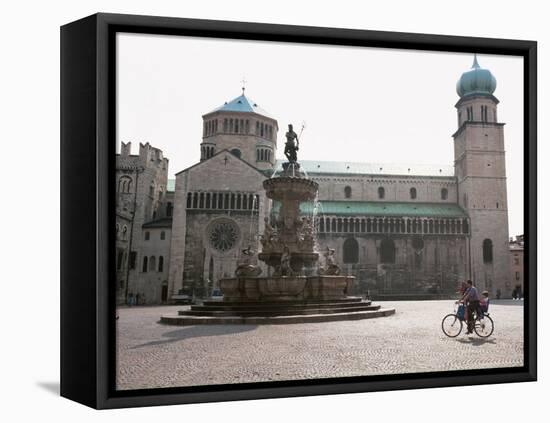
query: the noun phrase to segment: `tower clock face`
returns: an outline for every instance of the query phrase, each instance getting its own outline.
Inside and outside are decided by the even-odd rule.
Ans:
[[[233,220],[227,219],[219,219],[209,224],[208,235],[208,239],[211,247],[220,252],[226,252],[234,248],[238,241],[240,233],[239,227]]]

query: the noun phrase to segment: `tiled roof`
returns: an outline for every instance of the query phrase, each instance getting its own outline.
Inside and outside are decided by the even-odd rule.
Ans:
[[[454,177],[454,167],[447,165],[430,165],[420,164],[416,165],[367,163],[338,161],[323,161],[299,160],[301,168],[309,175],[318,174],[343,174],[356,175],[360,174],[369,175],[394,175]],[[276,165],[278,170],[282,170],[282,164],[285,160],[278,160]]]
[[[215,109],[210,112],[211,113],[222,111],[239,112],[243,112],[256,113],[268,117],[273,118],[270,114],[259,106],[256,102],[242,94],[242,95],[234,99]]]
[[[386,216],[433,217],[450,217],[463,218],[467,216],[463,209],[456,204],[436,203],[396,202],[347,201],[321,201],[317,213],[320,215],[337,215]],[[306,215],[312,213],[313,203],[309,202],[300,204],[301,212]],[[280,203],[274,204],[275,213],[279,210]]]

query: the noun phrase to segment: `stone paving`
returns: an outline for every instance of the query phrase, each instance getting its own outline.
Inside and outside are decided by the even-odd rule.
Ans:
[[[388,317],[355,321],[277,325],[208,325],[181,327],[161,325],[157,322],[162,314],[176,314],[183,306],[136,307],[119,309],[117,341],[117,389],[130,389],[185,386],[334,377],[523,366],[523,303],[519,301],[493,301],[490,312],[495,322],[495,330],[491,337],[484,339],[463,333],[456,338],[449,338],[444,335],[440,326],[443,316],[453,311],[453,301],[424,301],[420,302],[378,302],[383,307],[394,307],[397,314]]]

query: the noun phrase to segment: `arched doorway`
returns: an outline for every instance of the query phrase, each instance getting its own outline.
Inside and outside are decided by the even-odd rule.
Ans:
[[[354,238],[349,238],[344,241],[343,247],[343,262],[346,264],[351,264],[358,263],[359,259],[359,248],[357,240]]]
[[[486,238],[483,242],[483,262],[487,264],[488,263],[492,263],[493,261],[493,245],[492,240]]]
[[[161,290],[161,302],[163,303],[167,303],[168,299],[168,283],[167,281],[163,281],[162,283]]]
[[[388,238],[384,238],[381,242],[380,249],[380,259],[381,263],[387,264],[391,264],[395,263],[395,245],[393,240]]]

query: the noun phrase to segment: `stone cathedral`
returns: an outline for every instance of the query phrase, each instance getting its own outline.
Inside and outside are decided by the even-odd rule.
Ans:
[[[472,68],[462,74],[457,84],[457,128],[454,134],[454,164],[449,166],[393,165],[353,162],[334,162],[299,159],[301,167],[319,186],[318,202],[301,204],[302,213],[314,220],[319,252],[332,247],[343,273],[355,276],[355,293],[381,298],[441,298],[454,295],[460,281],[471,278],[480,289],[510,297],[512,291],[509,268],[508,221],[503,123],[498,121],[495,78],[489,70],[481,68],[475,57]],[[204,115],[200,162],[175,174],[175,180],[168,178],[168,160],[160,150],[148,144],[140,144],[139,155],[131,155],[131,143],[123,143],[117,158],[116,184],[117,196],[117,282],[118,302],[167,303],[177,294],[208,296],[218,285],[219,279],[232,276],[246,249],[260,250],[258,234],[263,233],[265,223],[273,220],[278,206],[266,198],[261,183],[280,170],[281,161],[275,160],[280,127],[277,120],[246,95],[243,87],[243,94]],[[263,267],[263,274],[269,274],[270,269]]]

